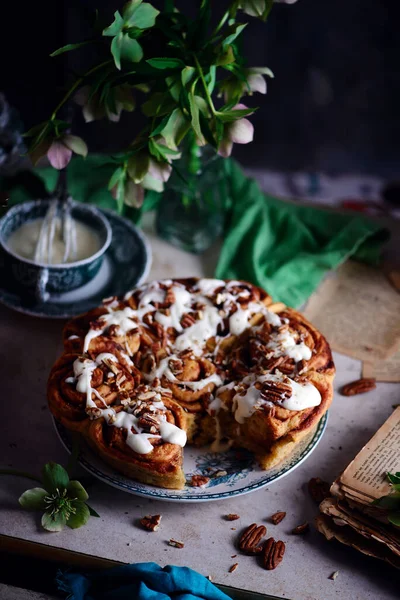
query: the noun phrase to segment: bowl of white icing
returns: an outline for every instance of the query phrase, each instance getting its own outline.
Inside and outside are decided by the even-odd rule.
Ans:
[[[49,200],[37,200],[22,203],[12,207],[0,221],[0,250],[2,255],[4,284],[10,289],[15,289],[32,295],[40,302],[46,302],[52,293],[64,293],[80,287],[90,281],[100,269],[104,255],[110,244],[112,235],[111,228],[106,218],[96,207],[72,201],[70,211],[74,231],[73,250],[64,262],[65,248],[61,216],[54,219],[51,237],[51,252],[42,253],[46,257],[39,262],[35,257],[39,237],[49,206]]]

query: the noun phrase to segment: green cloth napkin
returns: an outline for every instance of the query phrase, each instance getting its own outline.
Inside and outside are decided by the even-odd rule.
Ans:
[[[238,165],[232,160],[226,160],[224,166],[230,189],[230,217],[216,271],[216,278],[246,279],[265,288],[275,301],[281,301],[293,307],[300,307],[317,287],[326,272],[337,267],[350,257],[372,264],[378,264],[383,242],[389,238],[389,232],[367,218],[289,203],[263,193],[255,181],[246,177]]]
[[[216,277],[248,280],[265,288],[274,299],[295,307],[300,306],[317,287],[326,272],[335,268],[350,257],[372,264],[378,264],[382,243],[388,239],[388,232],[372,221],[354,214],[342,214],[286,202],[263,193],[255,181],[246,177],[236,162],[227,158],[223,163],[229,191],[226,205],[228,221],[221,253],[216,271]],[[90,155],[85,159],[78,157],[73,159],[68,167],[67,175],[69,192],[75,200],[117,210],[116,204],[107,188],[108,182],[115,167],[109,157],[101,155]],[[3,189],[11,189],[10,205],[32,198],[32,182],[26,180],[35,175],[25,173],[21,180],[17,179],[2,182]],[[125,206],[122,215],[138,224],[142,213],[155,207],[162,196],[154,192],[146,193],[146,199],[142,211]],[[50,167],[34,170],[49,192],[56,187],[58,172]],[[35,187],[36,198],[40,197]]]

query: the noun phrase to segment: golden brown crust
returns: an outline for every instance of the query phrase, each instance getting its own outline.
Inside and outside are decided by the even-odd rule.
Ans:
[[[267,469],[286,458],[302,438],[315,428],[332,401],[332,383],[335,370],[329,345],[323,335],[298,312],[272,300],[265,291],[246,282],[228,281],[212,285],[199,295],[199,280],[193,278],[159,282],[140,287],[124,298],[109,298],[103,306],[72,319],[63,329],[64,353],[51,370],[48,385],[48,399],[51,413],[69,429],[80,432],[97,454],[119,471],[137,480],[164,487],[180,488],[185,484],[182,469],[182,447],[157,438],[151,439],[153,450],[147,454],[135,453],[127,444],[127,430],[110,426],[104,417],[96,418],[96,414],[109,405],[116,414],[136,404],[137,398],[153,388],[160,391],[168,420],[187,432],[189,442],[201,445],[222,437],[230,440],[234,445],[254,452],[261,467]],[[244,379],[250,375],[256,378],[266,374],[315,385],[321,396],[320,405],[300,410],[287,410],[276,394],[260,405],[241,423],[234,416],[234,398]],[[214,332],[211,328],[202,350],[176,346],[177,339],[184,331],[203,320],[204,302],[214,307],[217,325]],[[74,361],[95,360],[102,353],[112,354],[117,358],[110,375],[110,364],[99,361],[92,375],[91,408],[87,406],[87,394],[76,391]],[[178,323],[171,318],[171,311],[176,314],[173,286],[186,290],[194,301],[178,315]],[[285,351],[279,336],[290,335],[297,347],[306,346],[312,354],[301,360]],[[219,411],[217,423],[213,409],[209,408],[220,386],[234,381],[235,387],[217,394],[227,410]],[[109,324],[107,317],[115,311],[127,311],[128,325]],[[231,320],[244,315],[249,321],[238,333],[231,329]],[[142,297],[155,289],[156,293],[147,304]],[[87,340],[85,351],[85,337],[90,329],[96,333]],[[264,306],[280,318],[269,318]]]

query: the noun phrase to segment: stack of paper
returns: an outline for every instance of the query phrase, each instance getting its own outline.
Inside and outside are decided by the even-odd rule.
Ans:
[[[387,477],[388,472],[395,473],[400,471],[400,406],[393,413],[334,483],[331,488],[331,496],[323,501],[320,506],[320,514],[316,519],[317,529],[329,539],[335,538],[342,543],[352,546],[365,554],[384,560],[400,569],[400,528],[392,524],[388,519],[388,511],[372,504],[373,501],[391,493],[393,489]]]

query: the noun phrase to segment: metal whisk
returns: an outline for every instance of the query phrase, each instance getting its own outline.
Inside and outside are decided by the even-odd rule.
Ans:
[[[54,240],[58,220],[61,225],[61,233],[65,248],[62,262],[64,263],[71,259],[75,260],[77,251],[77,241],[76,226],[71,214],[72,198],[66,194],[66,173],[63,169],[60,173],[54,194],[54,198],[49,202],[49,207],[43,221],[40,231],[34,255],[34,260],[41,263],[52,264]]]

